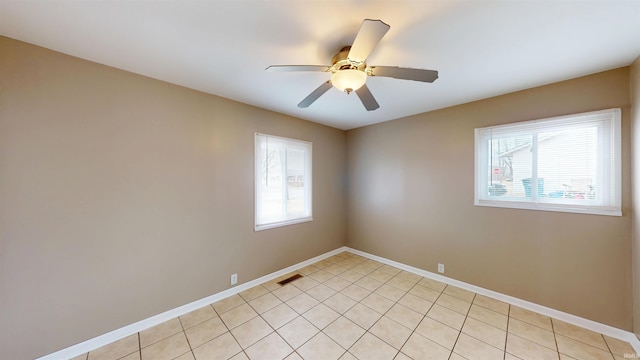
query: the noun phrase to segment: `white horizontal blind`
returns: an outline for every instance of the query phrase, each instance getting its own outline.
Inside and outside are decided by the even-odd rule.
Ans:
[[[620,109],[606,110],[540,120],[476,129],[476,142],[475,201],[476,205],[494,206],[613,215],[621,215],[620,168]]]
[[[308,142],[256,133],[255,138],[255,230],[260,230],[312,220],[312,173],[312,144]]]

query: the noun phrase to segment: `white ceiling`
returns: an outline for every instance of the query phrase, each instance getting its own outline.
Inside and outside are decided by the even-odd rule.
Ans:
[[[464,1],[444,0],[216,0],[182,1],[0,0],[0,34],[93,61],[216,95],[342,129],[350,129],[628,65],[640,54],[640,0],[508,0],[498,1],[468,0]],[[343,45],[350,45],[364,18],[381,19],[392,27],[368,59],[366,64],[411,67],[438,70],[440,77],[433,84],[385,78],[369,78],[367,84],[381,108],[367,113],[355,94],[350,95],[331,89],[307,109],[297,109],[297,103],[330,77],[328,73],[275,73],[263,71],[270,64],[330,65],[331,58]]]

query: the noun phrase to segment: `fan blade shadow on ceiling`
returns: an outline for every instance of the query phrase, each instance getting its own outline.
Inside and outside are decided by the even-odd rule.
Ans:
[[[316,89],[300,102],[297,106],[300,108],[307,108],[332,87],[331,81],[327,81],[321,85]]]

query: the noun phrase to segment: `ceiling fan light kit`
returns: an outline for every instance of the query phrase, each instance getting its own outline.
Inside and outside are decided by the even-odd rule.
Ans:
[[[304,65],[275,65],[267,67],[267,71],[277,72],[288,71],[318,71],[331,73],[331,79],[320,86],[298,104],[299,108],[306,108],[332,87],[336,88],[349,94],[355,91],[366,109],[370,111],[377,109],[379,105],[366,85],[367,77],[372,76],[387,77],[424,82],[434,82],[438,77],[438,72],[433,70],[384,66],[377,66],[367,67],[365,60],[391,27],[380,20],[365,19],[362,24],[352,45],[343,47],[333,58],[331,66]]]
[[[332,74],[331,79],[331,84],[338,89],[345,92],[349,94],[349,93],[360,88],[365,84],[367,77],[366,73],[360,70],[352,69],[347,69],[345,70],[337,71]]]

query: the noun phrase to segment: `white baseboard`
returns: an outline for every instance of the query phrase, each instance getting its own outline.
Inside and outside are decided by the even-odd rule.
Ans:
[[[640,354],[640,340],[633,333],[543,306],[534,303],[486,289],[460,281],[374,255],[347,247],[342,247],[267,275],[168,311],[162,313],[69,347],[48,355],[41,357],[35,360],[52,360],[69,359],[86,353],[174,318],[241,292],[255,286],[274,279],[342,252],[346,251],[425,277],[458,287],[560,320],[630,343],[638,354]]]
[[[346,251],[416,274],[425,277],[468,290],[497,300],[548,316],[607,336],[628,342],[632,345],[637,354],[640,355],[640,341],[634,333],[620,329],[547,307],[514,297],[476,286],[457,280],[434,273],[397,262],[361,251],[346,247]]]
[[[55,360],[70,359],[81,355],[116,341],[167,321],[223,299],[239,293],[255,286],[274,279],[309,265],[345,251],[350,251],[345,246],[318,256],[256,279],[190,303],[167,311],[140,321],[115,330],[80,343],[36,359],[37,360]]]

